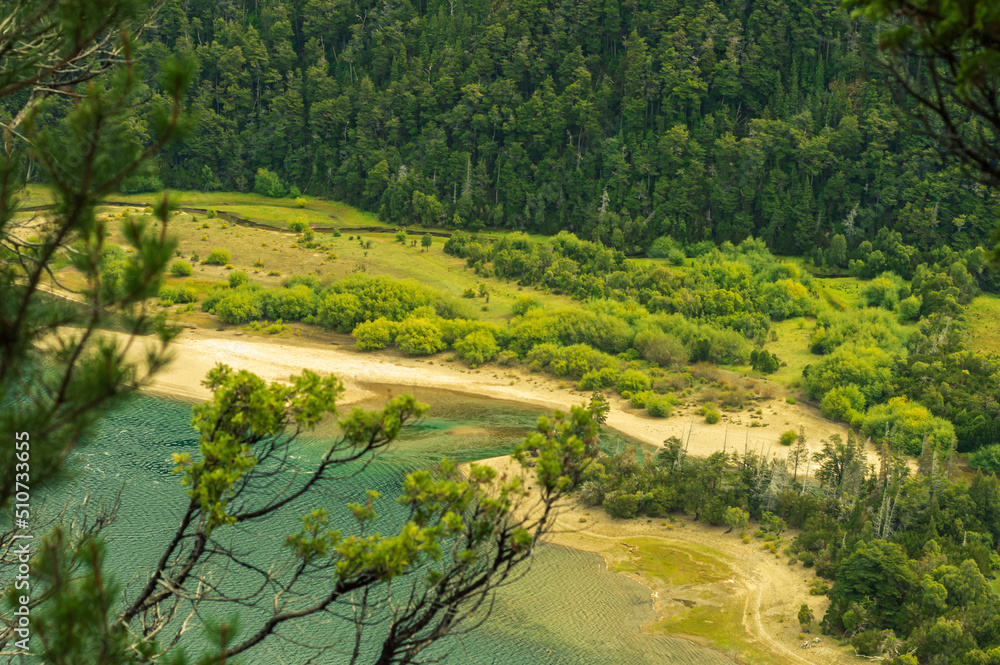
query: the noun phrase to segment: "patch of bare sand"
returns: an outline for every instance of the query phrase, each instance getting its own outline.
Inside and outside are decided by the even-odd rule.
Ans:
[[[636,538],[653,538],[667,545],[678,545],[696,554],[700,551],[727,564],[736,577],[710,586],[719,601],[739,606],[743,636],[725,636],[730,648],[723,649],[743,662],[808,665],[840,665],[855,661],[848,648],[839,647],[835,641],[814,631],[807,635],[810,647],[803,650],[797,616],[801,605],[807,604],[818,621],[829,605],[827,597],[810,595],[808,582],[816,576],[800,564],[789,565],[784,554],[780,558],[761,548],[761,541],[754,539],[745,544],[738,534],[683,519],[670,522],[643,519],[621,520],[610,517],[601,509],[569,502],[560,507],[554,527],[545,541],[602,555],[610,566],[628,560],[637,553],[629,541]],[[699,585],[686,589],[667,586],[655,577],[625,573],[651,589],[651,598],[659,617],[670,616],[678,605],[693,606],[711,594]],[[519,465],[509,457],[495,457],[476,462],[494,467],[501,475],[517,473]],[[715,646],[715,635],[679,634],[706,646]],[[759,655],[746,658],[747,651],[758,654],[765,652],[767,660],[762,662]],[[657,621],[643,626],[643,630],[655,631]],[[749,648],[730,647],[735,642]],[[789,542],[794,534],[786,534]]]
[[[176,360],[158,373],[149,391],[192,399],[206,399],[210,392],[200,384],[207,372],[218,362],[257,373],[266,380],[283,380],[305,369],[336,376],[346,385],[341,404],[350,404],[380,396],[374,386],[380,384],[409,388],[419,399],[421,388],[456,391],[486,398],[536,406],[546,409],[564,409],[587,402],[590,395],[572,390],[565,382],[507,367],[487,366],[473,370],[445,360],[445,354],[424,358],[408,358],[394,352],[367,353],[355,351],[350,336],[331,336],[325,340],[245,334],[241,331],[198,328],[184,331],[172,345]],[[764,456],[784,458],[790,449],[777,444],[782,430],[804,428],[811,453],[820,449],[820,441],[836,432],[846,437],[846,427],[823,418],[816,408],[789,404],[780,398],[756,403],[742,411],[724,411],[721,423],[709,426],[696,412],[697,404],[681,405],[670,419],[651,418],[644,411],[631,408],[628,401],[613,395],[606,426],[646,445],[659,446],[672,435],[682,439],[690,455],[706,456],[718,450],[736,451],[753,450]],[[138,359],[143,348],[141,343],[133,349]],[[799,474],[815,471],[800,468]]]

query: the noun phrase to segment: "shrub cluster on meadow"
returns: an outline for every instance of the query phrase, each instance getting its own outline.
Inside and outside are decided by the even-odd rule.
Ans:
[[[473,368],[488,362],[523,363],[534,370],[574,381],[581,390],[614,390],[653,415],[669,415],[675,391],[655,388],[655,375],[693,363],[746,366],[764,374],[779,370],[782,359],[761,347],[772,338],[771,322],[794,316],[815,318],[808,348],[818,357],[803,372],[802,387],[829,418],[843,421],[872,439],[917,454],[926,446],[971,451],[996,441],[1000,431],[1000,364],[991,357],[965,349],[961,336],[963,307],[983,288],[993,288],[982,248],[959,251],[942,248],[923,253],[901,242],[898,234],[884,230],[842,258],[854,273],[871,278],[860,285],[858,307],[849,308],[835,299],[823,302],[810,275],[795,265],[775,258],[760,240],[749,239],[738,245],[702,243],[683,247],[667,237],[656,247],[673,265],[631,262],[619,251],[563,233],[542,242],[514,232],[494,241],[457,231],[445,244],[445,252],[461,257],[476,274],[507,280],[545,292],[570,294],[582,304],[554,310],[543,308],[538,298],[526,294],[512,306],[513,318],[505,324],[478,321],[469,304],[417,284],[357,273],[330,284],[312,276],[287,278],[282,287],[267,289],[252,283],[238,270],[230,276],[229,285],[208,291],[200,305],[226,323],[304,321],[354,336],[359,350],[396,348],[408,355],[427,355],[447,350]],[[165,303],[192,303],[200,291],[189,285],[165,286],[161,294]],[[632,386],[620,378],[628,372],[645,374],[652,386]],[[228,262],[228,252],[217,248],[205,262]],[[191,265],[177,260],[171,273],[183,277]],[[311,230],[303,226],[301,242],[316,243]],[[874,268],[893,269],[872,274]]]

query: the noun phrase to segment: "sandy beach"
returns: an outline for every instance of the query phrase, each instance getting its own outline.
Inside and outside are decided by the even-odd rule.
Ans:
[[[220,361],[238,369],[248,369],[268,380],[283,380],[304,369],[337,376],[346,386],[341,405],[378,399],[390,385],[398,390],[411,387],[419,400],[421,389],[450,390],[547,409],[564,408],[586,402],[589,396],[547,377],[503,367],[487,366],[472,371],[459,362],[446,362],[447,353],[428,358],[407,358],[392,352],[366,353],[355,351],[350,336],[338,336],[331,342],[250,335],[237,330],[186,329],[171,346],[175,359],[146,390],[150,392],[193,400],[208,398],[210,392],[200,384],[207,371]],[[826,638],[802,650],[796,614],[802,603],[809,604],[818,620],[825,613],[826,597],[809,595],[807,583],[813,573],[761,549],[757,539],[747,545],[735,534],[682,519],[670,524],[656,520],[615,520],[600,509],[568,504],[561,511],[551,543],[602,554],[611,566],[633,555],[627,539],[645,537],[705,548],[725,561],[734,574],[723,592],[728,601],[742,602],[743,641],[769,654],[769,662],[814,664],[847,662],[846,652]],[[615,395],[606,425],[645,444],[660,445],[669,435],[685,439],[689,454],[706,455],[721,449],[753,449],[763,454],[783,456],[788,449],[776,444],[780,431],[804,426],[811,449],[817,450],[820,439],[845,429],[823,418],[814,408],[790,405],[782,398],[760,402],[756,427],[748,427],[747,411],[726,413],[721,424],[710,426],[698,422],[693,403],[681,406],[670,419],[653,419]],[[685,598],[678,598],[677,590],[659,587],[656,580],[631,576],[650,587],[657,612],[663,618]],[[507,457],[482,461],[502,469],[513,463]],[[143,344],[131,349],[138,359]]]
[[[176,359],[156,376],[149,392],[198,400],[207,398],[210,392],[200,384],[207,372],[220,361],[234,368],[250,370],[269,381],[283,380],[305,369],[338,376],[346,388],[340,404],[356,403],[380,395],[379,385],[410,389],[420,398],[421,388],[456,391],[487,398],[534,406],[544,409],[564,409],[587,402],[590,394],[572,390],[574,384],[517,369],[487,365],[473,371],[459,361],[447,362],[448,352],[427,358],[407,358],[396,352],[363,353],[355,350],[351,336],[331,336],[332,342],[249,334],[233,330],[220,331],[198,328],[185,330],[171,346]],[[721,423],[708,426],[696,413],[696,403],[679,404],[671,418],[654,419],[614,394],[606,426],[642,443],[659,446],[671,435],[683,439],[690,455],[705,456],[719,450],[754,450],[763,455],[784,457],[789,449],[777,444],[781,431],[804,428],[810,450],[818,450],[822,439],[836,433],[846,436],[844,425],[824,419],[814,407],[789,405],[782,397],[757,403],[753,420],[748,412],[724,412]],[[143,345],[133,346],[134,358],[140,358]]]

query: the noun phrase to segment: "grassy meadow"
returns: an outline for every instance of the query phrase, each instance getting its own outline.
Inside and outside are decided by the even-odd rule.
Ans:
[[[993,295],[979,295],[966,309],[966,317],[969,337],[968,342],[970,347],[986,353],[1000,353],[1000,328],[997,324],[1000,319],[1000,297]]]
[[[308,198],[303,208],[293,198],[275,199],[251,193],[219,192],[173,192],[182,208],[171,216],[170,230],[178,239],[177,258],[191,262],[194,272],[191,277],[167,277],[167,283],[192,285],[201,293],[226,280],[233,270],[245,270],[253,281],[272,288],[291,275],[311,275],[323,280],[337,280],[355,272],[413,280],[457,299],[472,289],[478,296],[465,300],[470,317],[501,324],[512,316],[511,307],[520,296],[530,295],[540,301],[544,309],[581,306],[569,296],[521,286],[514,281],[476,275],[462,259],[443,252],[445,237],[434,235],[430,248],[421,247],[420,238],[427,229],[409,226],[405,243],[396,239],[397,228],[380,222],[376,216],[337,202]],[[780,369],[765,380],[797,395],[803,368],[819,357],[809,352],[809,340],[816,326],[813,317],[798,317],[772,323],[772,334],[765,347],[783,361]],[[841,310],[858,305],[860,281],[851,277],[814,278],[814,296],[821,306]],[[112,202],[97,212],[113,220],[149,213],[147,206],[159,198],[157,194],[115,195]],[[214,319],[196,308],[177,305],[171,309],[182,321],[208,325]],[[302,220],[315,229],[315,247],[310,248],[287,225]],[[24,198],[25,206],[42,206],[52,202],[50,191],[36,186]],[[1000,298],[978,298],[976,306],[985,320],[991,311],[1000,312]],[[215,248],[227,250],[231,257],[227,265],[212,265],[202,262]],[[725,370],[765,379],[748,366],[724,366]],[[665,259],[636,258],[631,260],[644,265],[669,265]],[[218,213],[232,213],[253,223],[245,224],[222,219]],[[62,277],[69,286],[77,286],[71,269],[64,267]],[[122,241],[120,230],[112,223],[111,242]],[[293,324],[283,335],[301,334],[304,326]],[[977,333],[985,339],[994,332],[985,324]],[[529,242],[545,242],[546,236],[528,236]],[[804,270],[800,258],[784,259]],[[684,272],[689,266],[669,266],[673,271]],[[489,297],[479,296],[480,285],[485,285]],[[376,229],[380,231],[351,231],[356,228]],[[213,211],[208,213],[191,212],[195,209]]]
[[[620,541],[628,553],[610,566],[610,570],[625,573],[649,586],[657,595],[661,618],[645,628],[653,633],[684,636],[713,647],[743,662],[777,665],[787,662],[747,635],[744,623],[744,614],[748,608],[744,594],[750,592],[736,593],[733,580],[739,577],[727,563],[712,549],[685,542],[647,537],[638,537]]]
[[[458,298],[469,289],[479,292],[479,284],[487,284],[489,301],[480,296],[468,301],[471,315],[487,321],[501,321],[510,317],[512,304],[526,290],[513,282],[477,276],[467,268],[464,260],[446,254],[442,249],[446,238],[435,236],[430,247],[425,250],[420,243],[423,227],[407,227],[407,241],[401,243],[396,238],[397,228],[379,222],[375,216],[342,204],[311,199],[305,208],[297,207],[292,199],[272,199],[255,194],[180,192],[178,196],[182,207],[234,213],[261,226],[250,226],[203,214],[181,211],[175,212],[170,221],[170,229],[178,239],[178,258],[192,262],[196,287],[204,288],[225,280],[233,269],[244,269],[254,281],[266,286],[277,286],[290,275],[314,275],[321,279],[335,280],[355,272],[419,281],[423,285]],[[98,211],[112,219],[124,218],[129,214],[145,215],[143,205],[156,199],[153,195],[114,196],[115,202],[132,205],[108,205]],[[321,230],[316,233],[316,241],[323,249],[306,247],[298,242],[299,234],[288,230],[288,222],[302,220]],[[569,296],[542,293],[528,287],[528,291],[546,307],[569,306],[574,302]],[[226,249],[231,255],[230,267],[200,263],[214,249]],[[50,202],[47,192],[35,189],[27,205],[43,205]],[[356,227],[381,227],[381,232],[349,231]],[[192,278],[168,276],[168,283],[185,283]],[[112,224],[112,242],[121,242],[121,232]],[[533,241],[544,242],[545,236],[534,236]]]

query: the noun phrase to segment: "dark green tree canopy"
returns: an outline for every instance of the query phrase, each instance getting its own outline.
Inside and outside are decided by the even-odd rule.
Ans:
[[[906,242],[924,249],[942,240],[959,249],[982,243],[992,227],[992,194],[964,184],[960,167],[942,158],[933,141],[908,131],[895,113],[915,104],[893,99],[884,83],[891,78],[866,50],[879,28],[866,19],[853,19],[833,4],[772,0],[748,9],[740,3],[585,2],[574,4],[516,2],[339,3],[329,0],[290,4],[269,0],[223,4],[165,0],[158,22],[144,33],[139,58],[149,64],[172,52],[192,55],[200,64],[188,103],[197,128],[183,145],[168,150],[159,165],[159,182],[175,188],[257,190],[280,196],[289,186],[363,206],[390,223],[526,229],[549,233],[564,229],[629,253],[641,252],[666,235],[683,244],[760,237],[782,254],[828,247],[839,234],[851,250],[884,226],[898,229]]]

